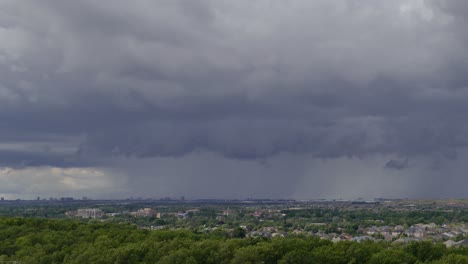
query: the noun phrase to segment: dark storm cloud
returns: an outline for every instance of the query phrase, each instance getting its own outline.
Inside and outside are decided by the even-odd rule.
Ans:
[[[408,159],[398,160],[394,160],[392,159],[385,164],[385,168],[392,169],[400,170],[408,168],[409,164]]]
[[[66,154],[5,149],[0,156],[4,163],[20,163],[25,160],[34,165],[75,166],[89,165],[85,157],[127,156],[132,157],[182,156],[192,152],[206,151],[237,159],[264,159],[281,153],[306,154],[316,158],[360,157],[379,155],[456,157],[457,150],[468,145],[468,129],[464,114],[468,111],[467,46],[466,31],[463,27],[468,8],[459,1],[424,1],[420,0],[394,1],[272,1],[131,1],[16,1],[2,0],[0,11],[0,121],[0,142],[11,142],[7,134],[22,137],[17,143],[26,147],[31,140],[48,146],[62,144],[53,137],[46,141],[37,139],[44,135],[81,138]],[[400,168],[391,162],[386,167]]]

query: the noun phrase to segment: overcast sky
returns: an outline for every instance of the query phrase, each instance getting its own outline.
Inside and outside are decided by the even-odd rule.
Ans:
[[[64,196],[103,198],[184,196],[188,198],[370,198],[374,197],[429,198],[465,197],[468,183],[468,1],[462,0],[235,0],[132,0],[0,0],[0,195],[9,198]]]

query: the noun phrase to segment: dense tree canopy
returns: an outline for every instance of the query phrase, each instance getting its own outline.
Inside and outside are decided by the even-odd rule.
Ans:
[[[0,218],[0,261],[21,261],[25,263],[170,263],[299,263],[455,263],[468,263],[468,248],[447,248],[441,244],[434,244],[430,242],[415,242],[405,245],[386,242],[344,242],[334,243],[313,237],[291,237],[269,239],[253,238],[243,238],[237,233],[232,237],[213,234],[198,234],[188,230],[164,230],[152,231],[141,229],[131,224],[102,223],[98,221],[82,222],[70,220],[32,219],[16,218]]]

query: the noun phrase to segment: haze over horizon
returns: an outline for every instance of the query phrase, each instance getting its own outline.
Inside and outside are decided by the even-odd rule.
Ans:
[[[0,0],[0,196],[10,198],[36,197],[87,196],[95,198],[150,197],[231,198],[287,198],[302,199],[325,198],[467,198],[468,144],[468,33],[466,29],[468,2],[459,0],[405,0],[383,1],[359,0],[259,0],[255,1],[201,0],[70,1],[52,0]]]

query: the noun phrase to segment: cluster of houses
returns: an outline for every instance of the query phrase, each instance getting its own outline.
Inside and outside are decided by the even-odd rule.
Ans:
[[[357,231],[360,233],[372,236],[376,235],[380,236],[384,239],[390,241],[401,238],[407,238],[407,240],[426,240],[430,239],[434,241],[443,241],[456,239],[458,237],[463,237],[468,235],[468,228],[463,224],[442,225],[440,226],[433,223],[428,224],[416,224],[407,228],[403,226],[399,225],[395,226],[375,226],[367,228],[361,228]]]
[[[84,209],[80,209],[66,212],[65,215],[69,217],[89,218],[96,219],[104,217],[102,216],[114,217],[121,214],[122,213],[104,213],[101,209],[97,208],[82,208]],[[148,217],[155,216],[156,218],[160,218],[161,214],[150,208],[143,208],[133,212],[129,212],[130,215],[137,217]]]
[[[408,243],[412,241],[428,241],[438,242],[442,241],[448,247],[468,245],[468,239],[459,240],[468,236],[468,228],[465,224],[437,225],[433,223],[428,224],[417,224],[406,228],[402,225],[392,226],[375,226],[364,228],[359,228],[358,230],[359,236],[352,236],[345,234],[337,234],[333,233],[327,234],[323,232],[318,232],[314,234],[324,239],[329,239],[335,242],[347,240],[357,241],[382,239],[388,241],[393,241],[393,243]]]
[[[175,212],[164,213],[158,212],[151,208],[143,208],[132,212],[112,213],[104,213],[101,209],[95,208],[86,208],[84,209],[80,209],[66,212],[65,215],[69,217],[93,218],[101,218],[104,216],[113,217],[122,214],[128,214],[135,217],[155,217],[159,219],[163,215],[171,215],[176,217],[179,219],[185,219],[189,217],[194,214],[199,212],[199,209],[191,209],[183,211]]]
[[[323,231],[319,231],[314,233],[301,230],[294,230],[289,233],[283,232],[276,227],[263,227],[257,230],[249,231],[246,234],[247,237],[261,237],[270,238],[279,236],[283,237],[289,234],[298,234],[315,236],[335,242],[344,241],[352,241],[361,242],[367,240],[380,240],[393,241],[393,243],[408,243],[412,241],[425,241],[442,242],[448,247],[452,247],[468,245],[468,239],[460,240],[468,236],[468,227],[464,224],[440,225],[432,224],[417,224],[406,228],[402,225],[392,226],[375,226],[358,229],[358,235],[352,235],[344,233],[327,233]],[[240,227],[246,229],[245,225]]]
[[[323,226],[310,231],[295,227],[286,231],[283,227],[279,226],[258,227],[253,230],[243,225],[239,226],[244,229],[246,237],[263,237],[268,238],[281,237],[293,234],[300,235],[310,235],[335,242],[344,241],[354,241],[359,242],[367,240],[381,240],[390,241],[394,243],[407,243],[413,241],[425,241],[442,242],[448,247],[454,247],[468,245],[468,240],[462,240],[468,237],[468,226],[462,223],[454,224],[438,225],[434,223],[426,224],[417,224],[410,226],[397,225],[395,226],[381,226],[359,227],[354,235],[347,234],[344,229],[337,228],[334,233],[329,230],[325,231],[328,223],[308,223],[308,225],[319,226]],[[199,213],[199,209],[191,209],[175,212],[167,212],[161,213],[151,208],[143,208],[132,212],[122,212],[122,214],[127,214],[136,217],[151,217],[160,218],[166,216],[175,217],[179,219],[191,218],[195,214]],[[262,222],[269,218],[282,224],[285,216],[280,209],[262,209],[256,208],[249,212],[250,219],[255,218],[258,222]],[[93,208],[86,208],[64,213],[70,217],[93,218],[101,218],[104,216],[114,216],[121,213],[104,213],[101,209]],[[206,232],[211,232],[220,228],[226,231],[230,231],[223,228],[219,222],[223,222],[237,213],[229,208],[216,214],[216,220],[219,221],[216,227],[208,227],[204,226]],[[151,229],[160,229],[165,228],[164,226],[151,226]],[[289,208],[290,211],[296,208]]]
[[[149,208],[144,208],[131,213],[130,211],[130,215],[137,217],[151,217],[153,216],[159,219],[161,216],[166,215],[171,215],[176,217],[179,219],[185,219],[189,217],[194,214],[199,212],[199,209],[191,209],[183,211],[176,212],[170,213],[172,212],[162,213],[158,212],[153,209]]]

